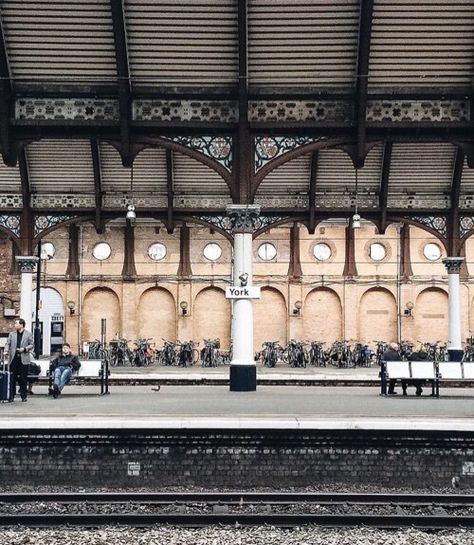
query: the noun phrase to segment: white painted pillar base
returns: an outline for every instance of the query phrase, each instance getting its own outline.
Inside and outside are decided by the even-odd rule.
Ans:
[[[21,284],[20,307],[20,317],[24,319],[26,323],[26,329],[31,331],[33,317],[32,312],[33,273],[37,265],[38,257],[34,256],[18,256],[15,258],[21,273]]]
[[[460,299],[460,268],[465,258],[455,257],[449,257],[443,260],[448,273],[448,315],[449,331],[448,350],[451,360],[457,361],[461,361],[462,357],[461,326]]]
[[[256,369],[253,348],[253,334],[254,330],[252,300],[248,298],[234,299],[231,337],[232,341],[232,359],[230,369],[230,391],[256,391]],[[227,207],[227,212],[232,223],[234,238],[234,260],[233,269],[234,287],[252,287],[253,247],[253,239],[252,235],[255,227],[255,222],[260,212],[260,207],[253,205],[232,205]]]

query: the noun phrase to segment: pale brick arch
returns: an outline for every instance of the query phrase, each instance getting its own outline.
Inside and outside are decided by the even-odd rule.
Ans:
[[[221,342],[221,349],[228,350],[230,345],[231,313],[230,302],[225,297],[225,293],[222,289],[215,287],[211,287],[201,290],[198,294],[194,302],[193,320],[194,326],[194,339],[200,342],[201,349],[203,345],[203,339],[212,338],[219,338]]]
[[[322,341],[329,345],[336,340],[342,339],[342,308],[339,296],[331,289],[322,287],[314,289],[308,293],[304,302],[303,313],[303,335],[305,340],[315,340]]]
[[[285,299],[279,290],[269,287],[263,287],[261,291],[261,298],[254,301],[254,351],[261,351],[263,341],[279,341],[282,346],[285,346],[287,341],[287,308]]]
[[[137,316],[137,329],[139,338],[151,338],[157,347],[161,349],[164,343],[163,339],[174,341],[176,340],[176,307],[173,295],[166,289],[158,287],[154,287],[148,289],[143,292],[139,300]]]
[[[397,306],[395,297],[388,289],[382,288],[371,288],[363,294],[360,301],[359,318],[359,340],[372,345],[374,340],[381,340],[394,343],[397,339]]]
[[[441,341],[445,343],[448,339],[448,295],[444,290],[435,287],[431,287],[420,292],[415,302],[415,306],[413,312],[415,324],[415,340],[431,342]]]
[[[121,311],[119,299],[117,295],[112,289],[103,287],[99,287],[89,290],[85,296],[81,313],[82,319],[81,341],[88,341],[101,338],[101,319],[106,318],[106,338],[107,342],[116,337],[116,335],[121,336]]]

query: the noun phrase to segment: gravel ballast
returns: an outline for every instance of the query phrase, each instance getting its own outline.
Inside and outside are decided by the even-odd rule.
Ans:
[[[168,527],[160,527],[144,530],[125,527],[109,527],[98,530],[84,530],[67,528],[50,530],[36,530],[20,528],[3,528],[0,534],[0,545],[10,545],[14,544],[25,545],[110,545],[111,543],[119,545],[215,545],[230,543],[238,545],[407,545],[471,545],[474,541],[474,531],[460,530],[429,533],[413,529],[409,529],[390,532],[365,528],[341,529],[326,529],[309,527],[293,530],[284,530],[271,527],[262,527],[243,529],[210,527],[205,529],[179,529]]]

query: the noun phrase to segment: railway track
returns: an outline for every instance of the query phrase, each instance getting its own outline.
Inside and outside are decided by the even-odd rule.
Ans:
[[[146,527],[158,524],[166,524],[181,527],[203,527],[211,525],[234,525],[246,526],[267,525],[290,528],[309,524],[328,527],[366,526],[382,529],[413,527],[429,530],[459,527],[474,528],[474,495],[361,494],[299,493],[193,493],[78,493],[0,494],[0,526],[53,527],[68,525],[90,527],[118,524],[126,526]]]

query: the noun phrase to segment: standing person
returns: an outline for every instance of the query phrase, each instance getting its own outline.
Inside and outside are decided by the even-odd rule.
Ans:
[[[73,373],[79,370],[81,365],[78,356],[72,354],[70,345],[64,342],[61,355],[52,360],[50,368],[51,372],[54,372],[53,395],[57,399],[64,387],[70,379]]]
[[[17,381],[18,383],[22,402],[27,402],[27,385],[28,371],[31,358],[31,352],[34,346],[33,334],[25,329],[26,324],[24,318],[18,318],[14,322],[15,332],[10,333],[5,346],[5,354],[8,359],[10,374],[11,372],[11,388],[14,393],[16,390]]]
[[[402,361],[402,358],[399,352],[397,343],[390,343],[388,349],[385,350],[382,355],[382,360],[386,362],[389,361]],[[391,395],[397,394],[394,389],[395,387],[396,379],[389,379],[389,383],[388,394]]]

